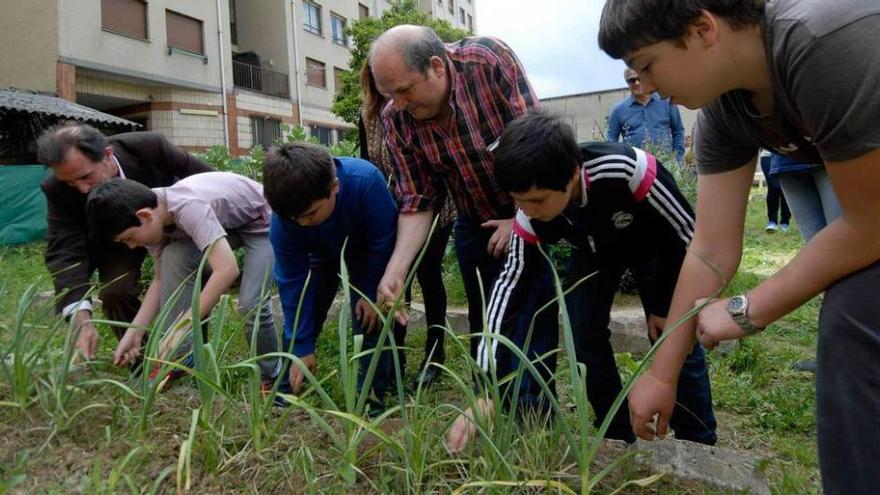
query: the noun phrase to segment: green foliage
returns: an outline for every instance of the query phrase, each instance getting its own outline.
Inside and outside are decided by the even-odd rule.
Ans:
[[[442,40],[449,42],[461,39],[469,35],[466,31],[452,27],[448,21],[432,19],[430,15],[420,10],[415,0],[395,0],[392,5],[380,18],[368,17],[355,21],[346,30],[352,41],[351,57],[349,61],[349,70],[341,74],[342,88],[337,95],[331,108],[332,112],[349,123],[357,124],[361,106],[359,74],[367,58],[372,42],[387,29],[402,24],[424,25],[432,28]]]
[[[204,154],[195,154],[219,171],[224,171],[236,173],[250,178],[257,181],[262,181],[262,167],[265,154],[263,148],[259,145],[255,145],[247,156],[243,157],[232,157],[229,152],[228,148],[222,145],[213,145]]]

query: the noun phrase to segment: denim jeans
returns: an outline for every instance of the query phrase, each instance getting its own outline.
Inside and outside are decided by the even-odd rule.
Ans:
[[[805,242],[842,214],[841,209],[829,178],[824,167],[817,167],[812,169],[798,172],[780,173],[776,175],[784,192]]]
[[[315,318],[322,318],[321,324],[317,326],[318,334],[314,336],[317,341],[329,310],[338,291],[340,282],[339,273],[339,259],[331,256],[324,257],[312,256],[310,260],[311,279],[310,284],[314,284],[313,302]],[[372,391],[379,402],[394,389],[394,361],[389,349],[392,349],[392,335],[397,346],[402,346],[407,328],[392,324],[392,332],[385,340],[371,384]],[[369,333],[363,333],[359,320],[355,317],[355,307],[360,296],[352,290],[349,302],[350,306],[349,316],[354,335],[363,335],[362,351],[376,348],[381,332],[381,328]],[[351,284],[363,291],[368,283],[365,279],[366,267],[366,260],[348,255],[346,261]],[[358,391],[362,390],[368,369],[374,353],[367,353],[360,357],[357,384]],[[291,349],[292,333],[285,333],[283,337],[283,350]],[[289,380],[283,379],[279,385],[279,391],[290,392]],[[398,349],[401,371],[405,368],[405,355],[402,348]],[[349,248],[348,253],[363,252],[355,248]],[[288,361],[283,372],[287,375]]]

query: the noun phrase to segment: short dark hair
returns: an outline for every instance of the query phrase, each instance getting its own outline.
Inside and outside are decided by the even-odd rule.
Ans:
[[[533,187],[558,191],[564,191],[581,161],[581,153],[571,127],[557,117],[534,113],[522,116],[509,123],[502,135],[494,152],[496,181],[501,189],[506,192],[525,192]]]
[[[140,221],[136,215],[137,211],[144,208],[156,208],[158,204],[158,198],[155,192],[146,186],[133,180],[115,178],[104,182],[92,188],[87,197],[86,210],[90,238],[99,241],[106,241],[111,240],[126,229],[140,225]]]
[[[329,197],[335,180],[335,166],[334,161],[327,149],[321,146],[305,142],[291,142],[272,148],[265,158],[263,169],[264,196],[273,211],[283,218],[292,219],[306,211],[315,201]]]
[[[94,162],[99,162],[103,159],[104,149],[109,145],[109,141],[100,131],[86,124],[66,125],[51,127],[42,133],[37,142],[37,156],[40,163],[49,166],[60,163],[64,161],[71,147],[76,147],[85,157]]]
[[[607,0],[602,11],[598,39],[599,47],[613,58],[619,59],[647,45],[666,40],[682,40],[690,24],[705,10],[726,19],[734,30],[757,23],[763,18],[765,0],[678,0],[674,1],[662,0]]]

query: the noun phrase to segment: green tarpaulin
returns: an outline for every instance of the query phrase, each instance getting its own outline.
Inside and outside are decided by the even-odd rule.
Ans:
[[[41,165],[0,165],[0,245],[10,245],[45,239],[46,229],[46,202],[45,197],[40,188],[41,181],[51,172],[45,167]]]

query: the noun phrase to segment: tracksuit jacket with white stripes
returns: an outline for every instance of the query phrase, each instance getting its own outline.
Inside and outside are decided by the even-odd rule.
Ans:
[[[581,168],[582,202],[577,205],[569,205],[558,217],[546,222],[530,219],[520,209],[517,213],[506,262],[495,283],[487,310],[488,330],[493,333],[512,337],[513,325],[530,292],[531,282],[546,263],[536,244],[553,244],[565,240],[595,263],[595,269],[601,270],[604,262],[625,263],[640,281],[639,288],[646,312],[662,317],[666,316],[687,245],[693,236],[694,222],[692,208],[680,192],[671,174],[649,153],[622,143],[582,143],[583,162]],[[487,372],[499,353],[498,341],[484,339],[478,349],[478,362]],[[506,357],[493,365],[499,373],[512,371],[503,368]]]

